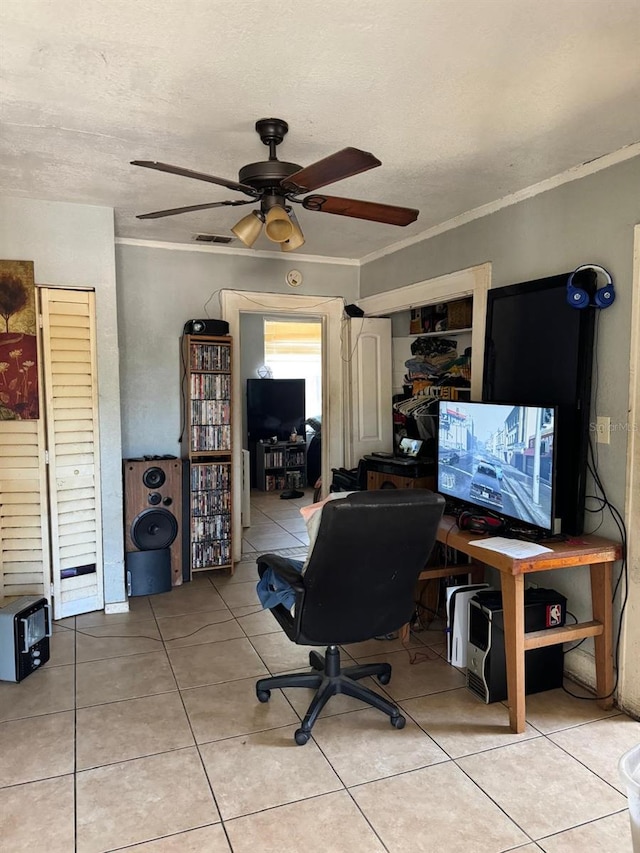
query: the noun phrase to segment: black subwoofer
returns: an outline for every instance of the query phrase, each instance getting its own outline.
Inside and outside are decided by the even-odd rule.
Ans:
[[[129,597],[156,594],[170,591],[172,587],[171,568],[171,556],[169,548],[164,548],[145,551],[129,552],[126,556],[126,569],[127,591]]]

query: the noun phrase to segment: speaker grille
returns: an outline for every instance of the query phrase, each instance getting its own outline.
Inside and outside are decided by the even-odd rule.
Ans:
[[[149,508],[140,513],[133,521],[131,527],[131,538],[137,548],[142,551],[168,548],[174,541],[178,533],[178,524],[174,515],[166,509],[158,508]]]

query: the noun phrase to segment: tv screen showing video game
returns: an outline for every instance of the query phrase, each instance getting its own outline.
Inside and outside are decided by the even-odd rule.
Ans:
[[[555,409],[529,406],[444,401],[440,401],[438,417],[438,491],[445,496],[545,530],[552,530],[554,517],[554,449]]]

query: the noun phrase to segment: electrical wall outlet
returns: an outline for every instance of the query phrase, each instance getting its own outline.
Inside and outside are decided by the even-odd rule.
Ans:
[[[610,444],[610,418],[598,416],[596,423],[596,439],[597,443]]]

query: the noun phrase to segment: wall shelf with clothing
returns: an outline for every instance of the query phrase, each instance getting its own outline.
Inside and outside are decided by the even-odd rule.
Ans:
[[[440,399],[457,400],[469,400],[471,384],[471,322],[473,305],[472,296],[446,303],[413,308],[393,318],[393,406],[394,446],[397,447],[401,437],[420,438],[436,451],[437,419],[437,404]]]

